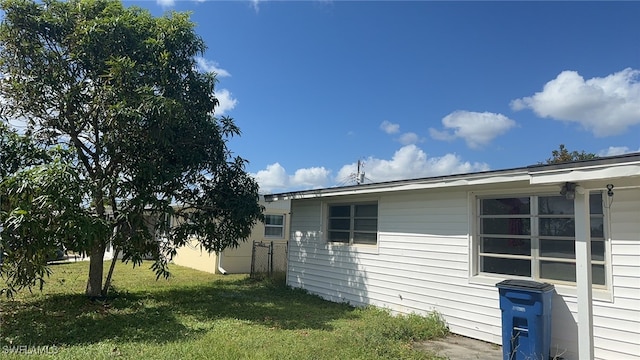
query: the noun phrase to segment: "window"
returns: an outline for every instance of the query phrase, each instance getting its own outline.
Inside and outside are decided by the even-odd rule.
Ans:
[[[284,238],[284,215],[265,215],[265,237]]]
[[[328,241],[355,244],[364,244],[377,245],[377,226],[378,208],[377,203],[362,203],[360,204],[341,204],[329,205],[328,210]]]
[[[478,205],[477,231],[478,235],[478,272],[485,273],[520,276],[547,281],[575,283],[576,279],[574,201],[561,196],[526,196],[479,198]],[[604,216],[601,193],[591,193],[590,198],[590,213],[592,264],[592,280],[594,285],[605,285],[605,247]]]

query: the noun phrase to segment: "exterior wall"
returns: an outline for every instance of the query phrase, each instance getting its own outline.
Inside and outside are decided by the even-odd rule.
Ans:
[[[611,243],[613,286],[613,292],[611,301],[604,301],[594,300],[593,304],[594,344],[594,354],[596,358],[607,359],[640,359],[640,192],[640,188],[629,190],[616,190],[611,205]]]
[[[289,237],[290,221],[290,201],[282,201],[278,202],[261,203],[265,208],[264,215],[284,215],[284,225],[283,237],[271,237],[265,236],[265,224],[259,221],[252,230],[252,234],[249,240],[236,249],[228,249],[223,252],[222,261],[223,268],[230,273],[251,273],[251,260],[252,256],[253,242],[268,242],[273,241],[275,242],[286,243]]]
[[[290,221],[289,211],[290,205],[290,201],[285,201],[266,203],[262,201],[259,203],[265,207],[264,215],[284,215],[285,221],[284,237],[280,238],[266,237],[263,223],[259,222],[253,227],[251,236],[248,240],[242,243],[236,248],[230,248],[226,249],[218,256],[214,253],[210,254],[200,249],[195,240],[188,246],[183,247],[179,249],[176,257],[174,257],[173,262],[178,265],[190,267],[195,269],[212,273],[221,273],[219,266],[227,273],[233,274],[244,273],[250,273],[251,267],[252,250],[254,241],[270,241],[286,243],[289,237]]]
[[[347,301],[355,305],[371,304],[387,308],[400,313],[427,313],[435,309],[443,315],[452,332],[496,343],[501,343],[500,317],[497,288],[490,286],[469,285],[469,248],[468,199],[466,191],[449,192],[440,190],[436,193],[415,192],[383,195],[378,198],[378,246],[351,246],[326,243],[321,236],[322,228],[321,200],[292,201],[292,237],[290,248],[288,279],[291,286],[301,287],[334,301]]]
[[[252,231],[252,237],[245,242],[241,243],[237,248],[228,248],[221,253],[220,260],[220,267],[230,274],[250,273],[251,267],[251,262],[253,238],[253,234],[257,233],[256,229],[260,224],[256,225]]]
[[[189,267],[194,269],[211,273],[217,273],[217,262],[215,253],[207,253],[205,249],[200,249],[197,239],[193,239],[189,245],[179,248],[177,254],[173,259],[173,263],[182,266]]]
[[[477,283],[470,278],[471,215],[468,191],[479,189],[458,188],[454,190],[441,189],[378,194],[375,198],[348,196],[333,198],[293,200],[292,205],[292,235],[289,247],[288,285],[300,287],[333,301],[341,302],[346,301],[357,306],[370,304],[387,308],[400,313],[425,313],[435,310],[442,314],[452,333],[501,344],[501,315],[498,291],[494,284],[503,279],[497,278],[492,283]],[[614,204],[611,208],[611,245],[613,276],[613,288],[609,299],[593,301],[595,358],[608,359],[640,359],[640,346],[637,341],[640,335],[640,194],[637,190],[616,191]],[[344,201],[374,200],[378,199],[378,246],[353,246],[327,243],[323,236],[324,221],[323,203],[337,200]],[[577,301],[574,293],[556,288],[562,295],[554,294],[552,317],[552,355],[559,355],[568,360],[577,359]]]

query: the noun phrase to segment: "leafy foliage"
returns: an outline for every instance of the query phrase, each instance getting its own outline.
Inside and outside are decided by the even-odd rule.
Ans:
[[[570,151],[566,148],[564,144],[560,144],[558,150],[552,150],[552,157],[547,159],[546,162],[548,164],[556,164],[574,161],[587,160],[594,159],[598,157],[595,153],[586,153],[584,150],[580,152],[576,151]]]
[[[41,164],[45,162],[50,161],[50,157],[48,153],[34,143],[32,138],[27,134],[21,134],[4,123],[0,122],[0,181],[12,174],[25,167]]]
[[[12,206],[3,211],[4,228],[2,233],[3,261],[0,267],[0,273],[7,282],[6,293],[10,296],[21,288],[44,284],[45,277],[51,274],[46,262],[55,251],[60,248],[81,250],[87,248],[91,242],[108,236],[108,224],[90,213],[88,208],[83,206],[83,180],[79,178],[73,167],[63,161],[60,156],[56,156],[50,163],[36,166],[18,172],[4,181],[0,187],[4,195],[3,202]]]
[[[157,18],[138,8],[125,8],[119,1],[105,0],[42,1],[4,0],[0,2],[4,15],[0,30],[0,95],[3,100],[0,113],[4,119],[25,121],[30,136],[41,148],[18,151],[28,155],[57,146],[70,151],[57,164],[27,171],[5,185],[6,191],[13,194],[9,208],[15,208],[25,199],[18,197],[20,185],[38,183],[31,196],[47,199],[32,217],[58,226],[55,241],[87,251],[91,257],[87,296],[105,295],[102,286],[102,258],[108,243],[122,252],[124,260],[139,264],[145,256],[152,256],[157,276],[168,276],[167,264],[177,249],[196,233],[206,251],[220,251],[248,238],[253,224],[261,218],[257,183],[245,171],[246,160],[233,155],[227,146],[227,139],[241,133],[231,118],[213,116],[218,102],[214,93],[215,74],[197,71],[195,57],[205,51],[205,43],[195,32],[188,14],[173,13]],[[30,221],[12,222],[14,238],[6,247],[27,241],[23,229]],[[60,181],[74,182],[63,189],[55,189],[54,183]],[[163,220],[173,216],[176,226],[170,229]],[[64,223],[55,219],[63,213],[68,215]],[[29,236],[49,236],[51,230]],[[79,228],[85,235],[81,241],[77,239]],[[34,253],[43,242],[32,243]],[[166,241],[155,241],[160,233]],[[20,277],[27,281],[29,274]]]

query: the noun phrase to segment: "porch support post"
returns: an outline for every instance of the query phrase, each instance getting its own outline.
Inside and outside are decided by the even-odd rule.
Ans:
[[[593,337],[592,287],[591,246],[590,221],[589,210],[589,192],[579,187],[575,193],[574,205],[575,217],[575,236],[576,270],[577,302],[578,318],[578,342],[579,358],[585,360],[593,360],[594,356]]]

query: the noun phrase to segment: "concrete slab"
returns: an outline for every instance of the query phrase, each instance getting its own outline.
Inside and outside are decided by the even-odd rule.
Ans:
[[[502,359],[502,348],[498,345],[457,335],[451,334],[444,338],[440,339],[426,341],[414,344],[416,347],[423,350],[433,352],[450,360],[498,360]]]

